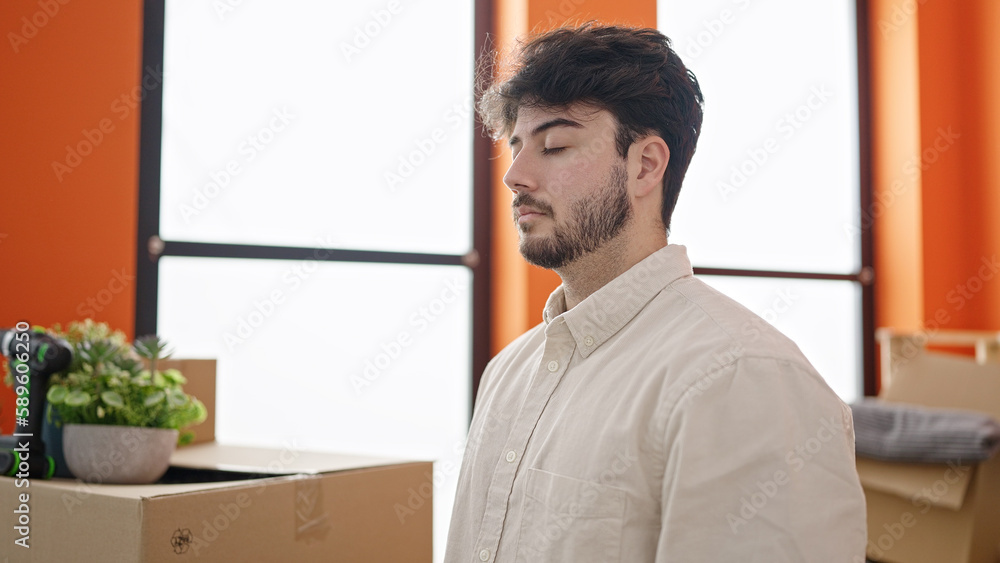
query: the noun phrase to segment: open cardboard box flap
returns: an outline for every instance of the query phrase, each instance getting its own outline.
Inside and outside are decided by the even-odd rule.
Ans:
[[[314,474],[390,465],[412,462],[407,460],[306,451],[289,447],[282,450],[229,445],[213,442],[178,448],[171,457],[171,465],[181,467],[279,475],[299,473]]]
[[[889,402],[917,404],[928,407],[969,410],[987,414],[1000,421],[1000,364],[977,364],[963,357],[925,351],[908,360],[902,360],[892,378],[892,384],[880,392],[880,398]]]
[[[157,499],[176,495],[195,494],[224,489],[235,489],[246,486],[247,480],[236,480],[213,482],[202,482],[138,485],[130,484],[126,485],[112,484],[89,484],[83,481],[57,478],[45,481],[44,486],[49,489],[58,490],[69,496],[71,506],[81,503],[85,500],[92,487],[99,485],[100,495],[125,499]],[[276,483],[280,481],[305,478],[309,475],[295,475],[273,476],[269,482]]]
[[[971,362],[966,358],[937,353],[921,352],[912,358],[901,360],[894,372],[891,385],[880,392],[880,399],[890,402],[914,404],[925,407],[968,410],[988,414],[1000,420],[1000,365],[992,364],[981,365]],[[884,462],[859,457],[857,461],[859,476],[863,486],[910,500],[920,498],[934,505],[957,511],[961,508],[974,475],[974,470],[962,470],[955,466],[956,471],[948,472],[949,466],[942,464],[908,464]],[[944,494],[931,490],[934,483],[942,479],[946,472],[949,476],[949,486]]]
[[[943,494],[934,490],[934,486],[949,469],[947,465],[931,464],[900,464],[859,457],[857,461],[857,468],[861,483],[866,490],[875,490],[894,495],[910,500],[920,498],[932,505],[956,511],[962,508],[974,471],[967,468],[954,471],[949,474],[949,486]]]

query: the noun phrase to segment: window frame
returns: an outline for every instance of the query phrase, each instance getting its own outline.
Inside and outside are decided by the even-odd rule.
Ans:
[[[235,258],[270,260],[313,260],[339,262],[466,266],[472,273],[471,342],[472,406],[477,391],[480,377],[489,360],[490,326],[489,310],[491,287],[490,231],[491,227],[489,161],[490,140],[481,134],[479,120],[473,120],[471,133],[473,166],[471,183],[472,195],[472,249],[464,255],[235,244],[162,240],[160,235],[163,90],[162,82],[146,93],[141,105],[138,206],[136,240],[136,285],[134,334],[151,334],[157,332],[159,279],[159,259],[164,256],[182,257]],[[141,68],[162,68],[164,60],[165,10],[166,0],[144,0]],[[477,64],[476,53],[484,50],[492,24],[492,1],[476,0],[474,7],[473,65]]]
[[[877,395],[879,385],[876,367],[875,310],[874,300],[876,279],[874,267],[874,242],[871,222],[862,219],[871,215],[872,202],[871,141],[871,109],[869,50],[869,0],[855,0],[856,48],[858,128],[858,178],[861,225],[859,241],[860,247],[860,266],[857,271],[847,274],[710,267],[693,266],[694,275],[732,276],[737,277],[847,281],[855,283],[860,290],[860,320],[862,386],[861,390],[864,397]]]
[[[135,334],[153,333],[157,328],[158,260],[160,256],[186,256],[297,260],[315,257],[316,248],[243,245],[165,241],[159,238],[161,152],[162,132],[162,83],[149,90],[141,106],[139,181],[136,254]],[[492,282],[491,238],[492,222],[491,195],[491,140],[482,134],[483,128],[477,116],[472,125],[473,249],[465,255],[430,254],[328,249],[325,260],[336,262],[363,262],[413,264],[462,265],[472,270],[472,381],[470,401],[474,404],[481,376],[490,359]],[[876,368],[874,243],[871,222],[862,221],[860,234],[861,266],[857,272],[846,274],[694,267],[695,274],[728,276],[849,281],[859,284],[861,294],[862,391],[867,397],[878,393],[878,381]],[[870,57],[868,0],[855,0],[858,103],[859,197],[861,217],[866,217],[872,205]],[[165,0],[144,0],[142,66],[162,67],[163,59]],[[493,0],[474,0],[474,63],[480,69],[490,69],[495,61],[490,54],[491,34],[495,26]],[[490,75],[484,71],[477,79]]]

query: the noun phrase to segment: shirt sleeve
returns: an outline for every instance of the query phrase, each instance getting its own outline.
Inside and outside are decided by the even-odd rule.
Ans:
[[[794,563],[817,562],[863,562],[866,539],[865,501],[854,463],[853,428],[849,409],[807,365],[777,359],[745,357],[690,382],[667,416],[665,431],[666,462],[661,494],[661,526],[656,562],[686,561]]]

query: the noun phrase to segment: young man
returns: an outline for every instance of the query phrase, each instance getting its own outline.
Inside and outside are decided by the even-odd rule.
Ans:
[[[498,138],[507,138],[514,159],[503,181],[513,193],[512,207],[523,256],[533,264],[555,270],[563,281],[546,302],[542,323],[513,342],[492,361],[483,376],[459,482],[446,555],[447,563],[567,561],[580,562],[863,562],[866,537],[864,496],[855,470],[852,415],[792,342],[751,312],[694,278],[684,247],[666,243],[670,217],[701,129],[703,100],[698,83],[658,31],[589,25],[545,33],[522,46],[511,77],[486,90],[479,105],[484,121]]]

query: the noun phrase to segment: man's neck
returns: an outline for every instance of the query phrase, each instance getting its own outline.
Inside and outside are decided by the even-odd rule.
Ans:
[[[624,235],[609,242],[600,248],[555,271],[561,277],[567,310],[571,309],[595,292],[653,253],[667,245],[666,238],[645,240],[645,244],[635,244]]]

